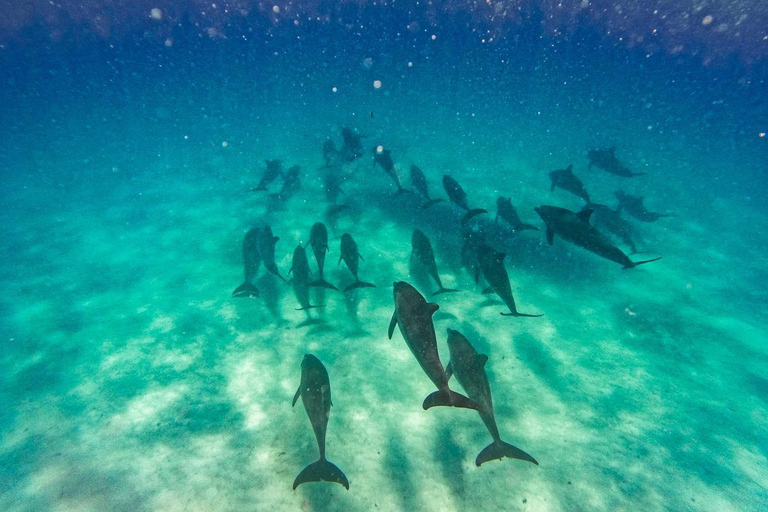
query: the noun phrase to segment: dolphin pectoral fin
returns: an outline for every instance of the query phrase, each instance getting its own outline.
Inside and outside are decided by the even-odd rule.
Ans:
[[[547,241],[549,245],[553,245],[554,237],[554,230],[551,226],[547,226],[546,231],[546,235]]]
[[[584,208],[575,215],[581,220],[587,223],[589,223],[592,214],[594,210],[593,210],[589,208]]]
[[[502,441],[494,442],[484,448],[476,458],[476,466],[481,466],[482,464],[491,460],[501,459],[505,457],[531,462],[537,465],[539,464],[532,456],[512,445]]]
[[[491,294],[495,293],[492,287],[490,286],[484,289],[483,289],[481,293],[484,295]]]
[[[294,491],[301,483],[312,482],[326,481],[339,483],[349,490],[349,483],[346,476],[339,468],[329,461],[323,458],[305,467],[296,478],[293,484]]]
[[[488,360],[488,356],[484,354],[479,354],[478,357],[478,361],[480,362],[481,366],[485,366]]]
[[[393,335],[394,330],[397,323],[397,313],[396,309],[393,313],[389,326],[388,331],[388,338],[391,339]]]
[[[434,314],[439,308],[439,305],[436,303],[427,303],[426,306],[427,311],[430,315],[430,316]]]
[[[401,187],[393,194],[393,197],[396,197],[406,193],[412,193],[412,191]]]
[[[233,291],[232,296],[238,298],[252,298],[259,297],[259,290],[252,284],[248,282],[244,282]]]
[[[451,362],[449,362],[445,369],[446,377],[449,382],[453,374],[453,371]]]
[[[641,265],[660,260],[662,257],[652,259],[635,262],[631,262],[631,264],[629,264],[623,267],[623,269],[627,269],[637,267],[635,266]]]
[[[342,257],[341,254],[337,263],[337,266],[339,266],[342,260]]]
[[[468,211],[463,217],[461,221],[461,225],[463,226],[472,218],[480,214],[487,213],[488,213],[488,211],[484,209],[479,208],[477,209],[473,209]]]
[[[295,406],[295,405],[301,394],[301,385],[300,385],[295,394],[292,403],[292,407]]]
[[[521,223],[520,225],[516,227],[515,231],[530,230],[539,230],[539,228],[533,225],[525,223]]]
[[[318,308],[322,308],[326,306],[324,305],[307,305],[309,306],[299,308],[295,308],[296,311],[300,311]]]
[[[476,410],[480,411],[480,406],[465,396],[446,388],[446,390],[438,390],[426,397],[423,403],[423,409],[427,410],[432,407],[437,406],[449,406]]]
[[[361,256],[359,252],[358,253],[357,255],[358,257],[361,261],[365,261],[363,257]]]

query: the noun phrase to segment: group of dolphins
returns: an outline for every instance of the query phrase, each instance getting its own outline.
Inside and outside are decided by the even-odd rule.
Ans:
[[[440,306],[430,302],[411,284],[401,281],[393,284],[394,311],[388,332],[390,340],[397,325],[406,343],[424,371],[438,389],[422,402],[425,410],[435,406],[450,406],[477,410],[493,440],[476,458],[476,465],[506,457],[538,463],[531,455],[501,440],[495,421],[489,383],[484,368],[488,357],[477,352],[469,341],[456,330],[448,329],[449,364],[444,368],[440,360],[432,316]],[[626,269],[659,260],[633,261],[589,220],[596,219],[601,228],[620,238],[637,252],[625,220],[619,216],[623,211],[643,222],[653,222],[666,215],[648,211],[643,204],[643,199],[618,191],[619,206],[615,209],[592,201],[582,183],[569,167],[550,172],[551,190],[561,188],[584,200],[587,205],[578,212],[555,206],[542,205],[534,209],[546,226],[546,239],[551,246],[555,236],[618,264]],[[275,245],[278,239],[267,225],[247,231],[243,241],[244,281],[232,294],[236,297],[256,297],[260,294],[254,282],[261,263],[271,273],[292,285],[301,311],[323,306],[310,304],[309,291],[310,287],[338,288],[325,280],[323,273],[328,244],[328,230],[322,222],[316,222],[310,229],[309,241],[318,269],[318,279],[312,279],[305,246],[299,245],[294,249],[289,282],[281,275],[275,263]],[[305,482],[323,481],[338,482],[348,489],[350,484],[343,472],[325,458],[325,438],[331,403],[330,381],[326,368],[315,355],[306,354],[301,365],[301,382],[293,400],[293,405],[301,398],[317,440],[321,458],[305,468],[295,479],[293,489]],[[505,254],[497,251],[471,230],[465,230],[462,258],[478,282],[481,274],[489,286],[482,293],[495,293],[509,309],[501,315],[523,317],[537,317],[543,315],[522,313],[517,310],[504,260]],[[332,205],[328,215],[339,213],[346,206],[337,204],[342,182],[336,170],[365,155],[360,134],[350,128],[342,128],[343,146],[338,150],[331,139],[323,145],[324,171],[323,181],[327,199]],[[415,191],[422,200],[421,210],[445,200],[431,197],[425,174],[415,164],[409,169],[413,190],[403,188],[389,150],[379,146],[373,149],[373,164],[386,172],[396,186],[395,197]],[[411,242],[411,260],[418,262],[439,287],[432,295],[459,291],[442,286],[430,240],[422,230],[414,229]],[[298,166],[284,173],[280,161],[267,160],[264,174],[255,190],[263,190],[279,176],[283,176],[284,183],[277,197],[285,200],[298,190]],[[361,258],[356,242],[347,232],[341,236],[339,263],[344,260],[354,279],[343,291],[376,286],[358,278],[358,269]],[[460,224],[466,227],[471,219],[489,211],[469,206],[466,192],[453,177],[444,175],[443,186],[449,201],[465,211]],[[638,177],[615,157],[615,148],[588,151],[589,165],[623,177]],[[538,230],[535,226],[522,222],[509,197],[498,197],[496,221],[500,218],[508,223],[513,231]],[[452,391],[447,384],[454,374],[468,396]]]

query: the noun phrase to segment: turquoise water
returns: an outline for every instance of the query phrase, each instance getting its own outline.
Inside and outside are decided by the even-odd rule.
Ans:
[[[4,41],[0,139],[3,259],[0,316],[4,345],[0,361],[0,510],[31,510],[590,510],[765,510],[768,506],[768,383],[765,309],[768,141],[765,62],[703,62],[695,55],[630,48],[588,28],[557,37],[543,33],[534,22],[506,27],[506,37],[486,42],[461,15],[406,31],[403,10],[383,8],[359,12],[365,32],[334,22],[273,25],[255,15],[213,33],[181,23],[166,37],[142,36],[141,32],[100,37],[76,25],[70,36],[52,42],[42,25]],[[443,406],[424,411],[420,402],[435,389],[396,329],[391,341],[386,334],[393,310],[392,282],[409,281],[440,307],[433,320],[442,364],[448,365],[447,328],[458,330],[489,360],[486,366],[501,438],[533,455],[540,465],[505,458],[475,467],[475,456],[492,440],[476,412]],[[639,247],[632,260],[663,259],[629,270],[556,238],[550,247],[535,207],[552,204],[578,211],[585,202],[559,188],[551,193],[548,172],[571,165],[594,201],[614,207],[616,189],[644,197],[648,209],[673,215],[648,224],[628,217]],[[261,267],[255,282],[260,298],[232,298],[232,292],[243,280],[242,241],[248,229],[269,225],[276,236],[275,264],[287,276],[296,244],[308,244],[310,227],[319,220],[329,227],[325,279],[342,289],[354,280],[344,264],[338,265],[341,234],[352,234],[361,254],[359,278],[377,285],[345,293],[313,288],[311,301],[326,307],[302,312],[291,288]],[[543,318],[502,317],[505,306],[461,264],[462,209],[444,202],[422,211],[416,194],[393,196],[395,184],[373,161],[372,149],[390,149],[400,181],[410,189],[410,165],[422,168],[434,197],[447,198],[440,180],[448,173],[466,189],[470,206],[489,210],[468,223],[502,253],[518,308]],[[292,408],[305,352],[315,354],[328,370],[333,397],[326,442],[328,457],[346,473],[351,489],[332,483],[308,483],[291,490],[296,475],[317,457],[316,439],[301,403]],[[361,133],[365,154],[340,168],[345,209],[332,216],[322,183],[322,145],[329,138],[340,148],[343,126]],[[301,190],[282,204],[254,191],[269,158],[301,167]],[[411,234],[418,227],[431,239],[443,285],[463,291],[430,297],[437,286],[410,266]],[[628,168],[646,175],[625,179],[588,165],[587,150],[612,147]],[[541,229],[515,232],[493,222],[497,196],[510,197],[522,220]]]

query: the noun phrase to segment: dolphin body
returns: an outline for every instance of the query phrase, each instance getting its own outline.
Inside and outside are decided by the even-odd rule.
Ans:
[[[309,289],[310,271],[305,248],[299,244],[295,249],[293,255],[291,268],[288,273],[293,273],[293,277],[290,282],[292,286],[297,299],[301,307],[297,310],[308,310],[313,308],[324,307],[324,305],[311,305],[309,299]]]
[[[611,261],[621,264],[624,269],[630,268],[662,259],[658,258],[636,262],[631,261],[629,257],[617,247],[612,244],[606,237],[588,222],[592,213],[592,209],[585,209],[577,213],[563,208],[552,206],[541,206],[534,209],[546,224],[546,234],[548,243],[552,246],[555,234],[567,241]]]
[[[444,288],[441,281],[437,268],[433,250],[430,242],[426,235],[420,229],[415,229],[412,235],[412,245],[411,260],[415,257],[427,270],[438,286],[438,290],[431,294],[436,295],[449,292],[457,292],[461,290]]]
[[[278,277],[285,282],[287,282],[280,274],[275,262],[275,246],[280,237],[273,236],[270,226],[265,226],[263,229],[259,238],[259,252],[265,267],[268,271]]]
[[[626,177],[642,176],[646,173],[634,173],[620,162],[615,155],[615,146],[608,149],[600,150],[596,149],[588,150],[587,157],[589,161],[588,166],[589,170],[594,166],[604,170],[609,173],[619,176]]]
[[[282,160],[265,160],[266,168],[259,183],[256,188],[253,188],[252,191],[263,191],[267,190],[267,186],[273,182],[277,177],[282,175]]]
[[[309,283],[310,287],[323,287],[335,290],[339,290],[336,287],[324,280],[323,274],[325,257],[327,252],[329,252],[327,227],[321,222],[317,222],[311,227],[309,244],[311,247],[318,267],[319,279]]]
[[[466,193],[457,181],[449,175],[443,175],[443,185],[451,203],[455,204],[467,212],[461,220],[461,224],[464,225],[473,217],[483,213],[489,213],[484,209],[470,209],[467,202],[467,197]]]
[[[259,238],[261,231],[259,228],[251,228],[245,235],[242,248],[245,278],[243,283],[234,290],[231,296],[240,298],[245,297],[251,298],[259,296],[259,291],[253,283],[261,264],[261,257],[259,251]]]
[[[539,230],[536,226],[522,222],[516,210],[511,202],[511,198],[497,197],[497,212],[495,222],[500,218],[506,221],[514,231],[531,230]]]
[[[362,281],[358,277],[358,268],[359,262],[362,258],[359,253],[357,244],[351,236],[350,234],[344,233],[341,239],[340,250],[341,254],[337,266],[343,260],[349,269],[356,281],[344,288],[344,293],[353,289],[365,287],[375,287],[374,284]]]
[[[449,379],[454,374],[471,400],[479,405],[478,413],[494,441],[483,449],[477,457],[475,462],[478,467],[491,460],[500,459],[504,457],[528,461],[538,465],[537,461],[530,455],[516,447],[501,440],[495,418],[489,382],[484,368],[489,358],[485,355],[478,354],[469,341],[461,333],[448,328],[448,345],[450,353],[450,361],[446,369],[446,373]]]
[[[349,482],[343,472],[335,465],[325,458],[325,446],[327,425],[332,404],[329,377],[326,369],[320,360],[312,354],[306,354],[302,360],[300,385],[293,399],[292,405],[294,407],[300,396],[313,429],[317,442],[320,454],[319,460],[305,467],[296,478],[293,484],[294,491],[301,483],[326,481],[339,483],[349,490]]]
[[[361,140],[364,137],[351,128],[343,127],[341,133],[343,141],[341,150],[338,152],[343,162],[351,162],[364,155],[364,152]]]
[[[621,216],[620,211],[612,209],[606,205],[595,203],[589,203],[583,208],[593,210],[591,217],[591,221],[596,228],[601,229],[613,235],[629,246],[632,254],[637,253],[637,248],[635,242],[636,235],[631,224]]]
[[[483,275],[493,291],[499,296],[509,309],[509,313],[500,312],[504,316],[529,317],[540,317],[544,315],[540,314],[527,314],[518,312],[512,292],[507,272],[504,266],[504,262],[505,254],[497,252],[492,248],[484,244],[479,246],[478,251],[478,257],[479,265]]]
[[[630,195],[622,191],[616,191],[615,195],[619,202],[617,208],[617,212],[626,211],[626,213],[640,221],[649,223],[657,221],[660,217],[668,217],[672,214],[663,214],[649,211],[643,204],[644,197]]]
[[[428,186],[425,176],[420,168],[413,164],[410,169],[410,174],[412,187],[418,191],[419,193],[425,200],[420,209],[425,209],[439,202],[444,202],[444,199],[438,198],[434,199],[430,198]]]
[[[405,193],[409,193],[412,191],[402,188],[399,178],[395,169],[390,150],[383,149],[379,152],[379,148],[374,148],[373,151],[374,158],[373,163],[374,167],[377,163],[382,168],[393,181],[397,187],[397,190],[394,195],[397,196]]]
[[[434,406],[452,406],[479,410],[480,406],[465,396],[449,389],[447,376],[439,357],[436,336],[432,316],[440,307],[434,303],[428,303],[422,295],[412,286],[404,281],[393,283],[393,290],[395,309],[388,330],[389,340],[393,335],[395,326],[398,325],[404,340],[424,371],[439,390],[427,396],[423,403],[423,409],[427,410]]]
[[[569,165],[566,169],[551,171],[549,175],[551,182],[551,186],[550,191],[553,192],[555,188],[559,188],[569,192],[574,195],[582,199],[588,204],[590,203],[589,195],[580,179],[572,172],[572,165]]]
[[[295,195],[301,188],[300,174],[301,168],[297,164],[288,169],[284,175],[284,180],[281,188],[279,192],[275,194],[271,194],[270,197],[273,197],[282,201],[286,201]]]

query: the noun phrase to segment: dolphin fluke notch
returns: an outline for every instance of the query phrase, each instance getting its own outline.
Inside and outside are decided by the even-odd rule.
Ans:
[[[495,441],[483,449],[477,457],[475,462],[478,467],[484,463],[493,460],[499,460],[505,457],[531,462],[534,464],[538,465],[538,463],[532,456],[520,449],[512,445],[499,440],[500,441]]]
[[[323,279],[318,279],[318,280],[308,283],[308,286],[313,287],[321,287],[331,289],[337,291],[338,291],[338,288],[330,283],[329,283]]]
[[[347,478],[339,468],[328,460],[321,458],[321,459],[305,467],[296,478],[293,484],[294,491],[301,483],[325,481],[342,484],[348,491],[349,487],[349,483]]]
[[[658,257],[652,259],[635,262],[631,262],[631,264],[628,264],[623,267],[623,269],[628,269],[636,267],[636,266],[645,264],[657,261],[661,259],[662,259],[662,257]]]
[[[377,286],[374,284],[358,280],[359,281],[356,281],[344,288],[344,292],[346,292],[355,289],[368,287],[373,288]]]
[[[244,282],[233,291],[232,296],[238,298],[248,298],[259,297],[259,290],[252,284],[248,282]]]
[[[480,410],[480,406],[465,396],[450,389],[445,388],[434,392],[426,397],[423,403],[423,409],[427,410],[432,407],[437,406],[449,406],[470,409],[478,411]]]
[[[472,209],[467,212],[463,217],[461,221],[461,225],[464,226],[470,220],[474,217],[481,214],[488,213],[488,211],[484,209],[480,208],[476,208],[478,209]]]

